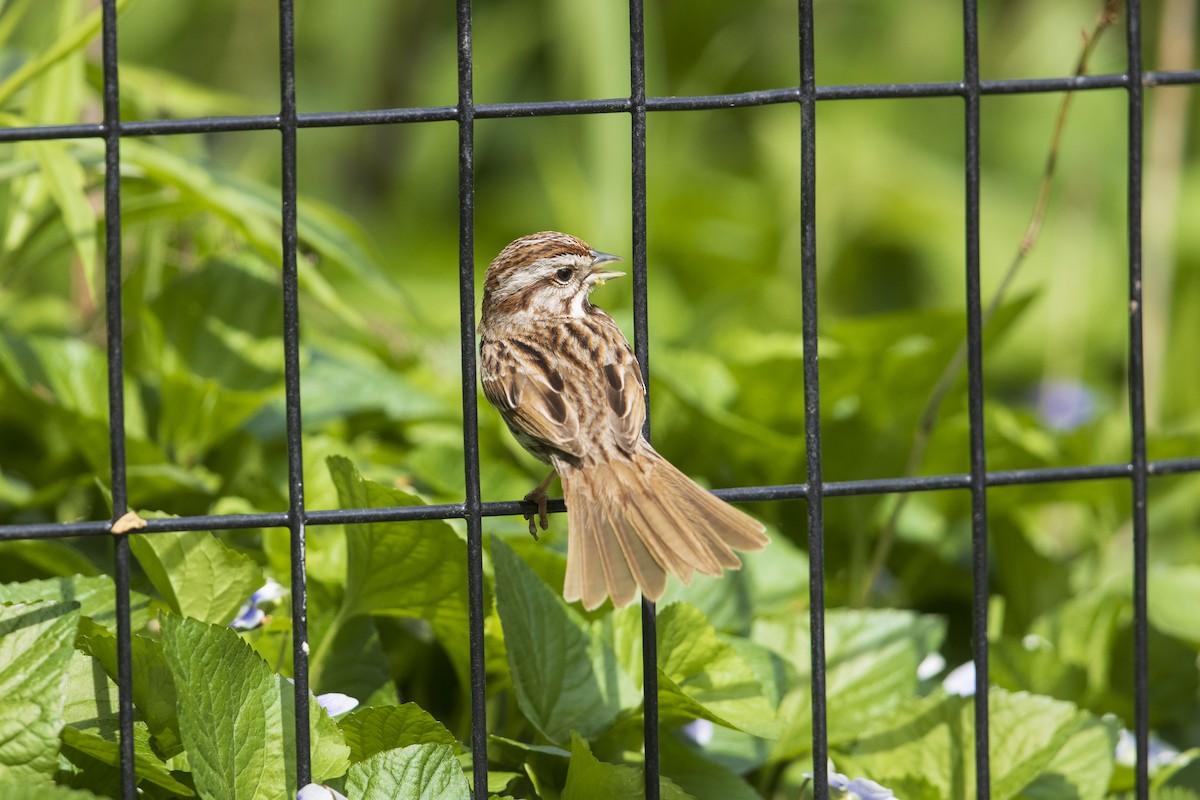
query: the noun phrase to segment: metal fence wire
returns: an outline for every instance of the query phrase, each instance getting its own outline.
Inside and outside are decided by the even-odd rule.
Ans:
[[[0,129],[0,142],[101,137],[105,146],[105,193],[107,344],[113,520],[128,511],[123,388],[120,147],[123,137],[277,129],[281,133],[284,343],[290,507],[285,513],[214,515],[148,520],[145,529],[114,537],[122,797],[135,798],[130,610],[130,535],[172,531],[287,527],[291,537],[292,619],[298,785],[310,782],[305,528],[310,525],[427,519],[464,519],[467,525],[474,797],[487,798],[487,762],[482,517],[521,513],[519,501],[482,503],[480,491],[475,342],[474,185],[473,135],[475,119],[588,114],[628,114],[631,121],[632,230],[635,349],[643,370],[648,374],[646,226],[646,125],[649,112],[725,109],[780,104],[797,104],[802,122],[800,148],[805,432],[808,471],[801,484],[729,488],[716,492],[729,501],[804,500],[807,506],[810,566],[813,764],[827,763],[824,645],[823,497],[949,490],[969,491],[972,507],[976,797],[989,798],[988,699],[988,537],[986,507],[988,487],[1127,478],[1133,498],[1134,691],[1136,748],[1136,798],[1148,799],[1147,482],[1152,477],[1200,471],[1200,457],[1153,461],[1147,459],[1143,377],[1141,229],[1143,101],[1147,87],[1200,83],[1200,71],[1153,72],[1141,68],[1140,1],[1128,0],[1125,24],[1128,63],[1125,73],[1056,78],[984,81],[979,78],[977,0],[964,0],[962,8],[963,79],[955,82],[818,86],[814,70],[813,0],[798,0],[800,71],[798,86],[725,95],[646,97],[642,0],[630,1],[630,96],[621,98],[477,105],[473,99],[471,1],[457,0],[458,103],[450,106],[297,114],[293,0],[279,0],[280,114],[121,122],[116,0],[103,0],[103,119],[101,123]],[[297,129],[302,128],[431,122],[456,121],[459,134],[459,278],[465,499],[460,503],[429,506],[308,511],[305,505],[302,467],[297,262]],[[959,97],[963,100],[965,214],[964,227],[970,468],[967,474],[836,482],[823,482],[818,380],[815,206],[816,104],[824,100]],[[988,472],[985,460],[979,241],[980,103],[983,95],[1065,92],[1084,90],[1123,90],[1128,97],[1127,214],[1129,299],[1128,382],[1132,449],[1127,463]],[[659,798],[658,704],[654,605],[643,601],[646,797]],[[110,535],[111,520],[0,526],[0,541]],[[828,797],[826,772],[818,767],[812,779],[815,798]],[[550,510],[564,511],[560,500]]]

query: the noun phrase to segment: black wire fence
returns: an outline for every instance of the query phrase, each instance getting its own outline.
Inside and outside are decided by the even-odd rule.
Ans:
[[[988,697],[988,536],[986,507],[988,487],[1128,478],[1133,500],[1134,691],[1136,750],[1136,798],[1148,799],[1147,481],[1153,477],[1200,471],[1200,457],[1148,461],[1143,370],[1141,254],[1143,107],[1147,87],[1200,83],[1200,71],[1145,72],[1141,62],[1140,1],[1129,0],[1125,17],[1128,65],[1124,74],[986,81],[979,79],[977,1],[964,0],[962,8],[963,79],[955,82],[818,86],[815,78],[812,0],[798,0],[800,71],[798,86],[724,95],[647,97],[645,80],[642,0],[630,0],[630,96],[572,101],[476,104],[473,95],[471,0],[457,0],[458,104],[451,106],[298,114],[296,104],[293,0],[279,0],[280,114],[121,122],[116,0],[103,0],[103,119],[101,123],[0,128],[0,142],[101,137],[105,147],[105,281],[113,520],[128,511],[123,384],[120,146],[125,137],[277,129],[281,135],[284,342],[289,501],[287,512],[196,516],[147,520],[143,529],[114,537],[122,797],[137,796],[134,765],[129,535],[217,529],[288,528],[291,539],[292,622],[298,786],[311,782],[305,533],[308,525],[429,519],[465,519],[468,545],[471,726],[475,798],[487,798],[487,748],[482,517],[523,513],[521,501],[482,502],[480,489],[475,336],[474,189],[474,123],[476,119],[627,113],[631,121],[632,232],[635,351],[647,378],[650,367],[647,326],[646,130],[648,113],[797,104],[801,118],[800,154],[805,428],[807,472],[802,483],[730,488],[716,492],[728,501],[803,500],[807,503],[810,569],[813,788],[816,799],[828,797],[825,677],[824,650],[823,497],[949,490],[969,491],[972,507],[976,797],[989,798]],[[455,121],[459,132],[459,280],[465,499],[460,503],[413,507],[307,510],[302,467],[297,260],[297,129],[304,128],[432,122]],[[970,466],[967,474],[823,482],[819,390],[816,240],[816,105],[819,101],[960,96],[964,102],[965,255]],[[1126,463],[988,472],[985,451],[979,240],[980,104],[983,95],[1049,93],[1121,89],[1128,96],[1128,384],[1132,450]],[[659,734],[654,605],[642,602],[646,797],[659,798]],[[111,535],[112,521],[0,525],[0,541]],[[549,510],[563,512],[562,501],[553,501]]]

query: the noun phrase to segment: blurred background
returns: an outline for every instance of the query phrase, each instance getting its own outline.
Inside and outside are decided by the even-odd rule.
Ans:
[[[287,502],[278,275],[279,135],[252,132],[131,139],[122,142],[124,289],[131,506],[178,514],[283,510]],[[450,122],[299,131],[304,443],[309,508],[337,507],[324,457],[345,454],[368,476],[443,503],[463,498],[458,324],[457,129]],[[648,255],[652,426],[657,449],[713,488],[804,481],[799,213],[800,111],[781,105],[754,109],[651,113],[648,122]],[[964,125],[961,99],[826,101],[817,105],[817,218],[824,479],[837,481],[904,475],[920,414],[964,332]],[[1041,235],[987,330],[984,354],[988,469],[1124,463],[1130,452],[1127,392],[1126,94],[1106,89],[1073,97]],[[106,519],[108,460],[103,348],[101,143],[93,140],[0,145],[0,522]],[[993,489],[989,494],[994,635],[999,643],[1040,631],[1069,658],[1104,661],[1068,699],[1130,719],[1130,486],[1123,480]],[[1147,422],[1152,459],[1200,455],[1200,141],[1195,87],[1148,89],[1144,223]],[[608,252],[631,255],[629,118],[618,114],[476,122],[476,276],[510,239],[536,230],[563,229]],[[124,2],[120,33],[122,115],[126,120],[276,113],[278,106],[277,12],[270,2],[162,2]],[[970,506],[965,492],[913,495],[886,536],[896,497],[834,498],[825,503],[829,605],[893,606],[946,615],[950,666],[970,658]],[[338,5],[297,0],[297,97],[302,113],[456,104],[453,4],[352,0]],[[621,3],[491,0],[474,4],[475,98],[482,103],[628,96],[628,11]],[[798,85],[796,4],[779,1],[646,3],[647,94],[692,96]],[[1200,744],[1195,658],[1200,626],[1178,610],[1200,602],[1200,475],[1151,481],[1152,621],[1153,726],[1177,748]],[[956,3],[817,0],[814,13],[817,84],[955,81],[962,77],[961,11]],[[981,253],[985,299],[993,297],[1033,214],[1061,95],[986,96],[982,106]],[[97,121],[100,75],[95,42],[24,81],[17,70],[72,30],[95,4],[81,0],[0,4],[0,105],[4,124]],[[980,3],[980,66],[983,79],[1069,76],[1102,5],[1094,0],[994,0]],[[542,476],[485,404],[480,411],[484,501],[519,498]],[[1194,67],[1195,0],[1145,3],[1144,60],[1148,70]],[[108,568],[104,542],[2,544],[0,580]],[[794,612],[807,606],[805,505],[797,501],[750,506],[790,547],[775,603]],[[941,474],[968,470],[965,373],[949,390],[918,473]],[[1089,613],[1096,593],[1121,599],[1094,628],[1098,650],[1072,656],[1064,620]],[[1126,63],[1123,19],[1098,42],[1090,72],[1121,73]],[[313,529],[312,576],[333,582],[341,538],[337,531]],[[286,565],[286,542],[255,531],[228,535],[270,566]],[[593,295],[630,332],[630,283],[612,282]],[[522,520],[487,519],[485,531],[520,536]],[[565,547],[565,526],[557,519],[549,547]]]

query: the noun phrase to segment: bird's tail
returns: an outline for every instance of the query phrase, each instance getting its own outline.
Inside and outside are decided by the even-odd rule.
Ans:
[[[769,542],[762,524],[701,488],[647,445],[631,458],[619,458],[580,469],[558,464],[568,511],[569,544],[563,597],[569,602],[582,599],[585,609],[595,609],[610,595],[616,608],[626,606],[640,593],[649,600],[657,600],[665,589],[667,572],[688,584],[695,572],[718,577],[724,569],[738,569],[742,563],[734,551],[760,550]]]

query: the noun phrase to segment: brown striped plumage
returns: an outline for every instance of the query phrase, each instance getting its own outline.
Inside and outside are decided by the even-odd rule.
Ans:
[[[483,390],[523,447],[556,470],[562,481],[569,518],[568,558],[563,597],[593,610],[609,596],[618,608],[631,602],[639,591],[655,601],[665,589],[667,571],[688,583],[696,572],[713,576],[742,564],[734,550],[758,550],[768,543],[761,524],[699,487],[658,454],[640,434],[645,420],[644,384],[633,352],[614,320],[588,300],[592,289],[607,278],[622,276],[601,266],[618,258],[594,251],[575,236],[545,231],[514,240],[490,264],[485,277],[480,349]],[[526,497],[537,504],[543,530],[548,479]],[[532,513],[529,531],[537,533]]]

